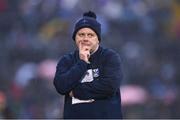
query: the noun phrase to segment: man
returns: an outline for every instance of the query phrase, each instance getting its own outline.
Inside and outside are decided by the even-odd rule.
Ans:
[[[54,85],[59,94],[65,95],[64,118],[88,118],[86,119],[95,118],[122,118],[121,107],[121,102],[119,86],[120,88],[120,82],[122,78],[122,74],[120,64],[121,66],[119,55],[113,50],[101,47],[99,44],[101,40],[101,25],[96,19],[96,14],[90,11],[83,14],[83,17],[76,23],[72,37],[76,44],[78,49],[71,53],[62,57],[58,64],[54,80]]]

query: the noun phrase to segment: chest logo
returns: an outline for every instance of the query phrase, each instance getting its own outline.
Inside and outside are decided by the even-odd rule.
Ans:
[[[97,68],[98,69],[93,69],[93,77],[99,77],[99,69]]]

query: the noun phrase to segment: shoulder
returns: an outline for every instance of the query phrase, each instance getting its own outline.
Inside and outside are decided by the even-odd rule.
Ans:
[[[104,57],[112,57],[113,56],[120,57],[119,53],[116,51],[112,49],[108,48],[102,48],[102,53]]]
[[[66,54],[60,57],[58,63],[59,64],[63,63],[66,64],[71,63],[75,57],[73,56],[75,56],[75,52],[71,52],[71,53]]]
[[[120,54],[116,51],[112,49],[108,48],[102,48],[102,58],[104,62],[105,63],[110,62],[121,63],[121,61]]]

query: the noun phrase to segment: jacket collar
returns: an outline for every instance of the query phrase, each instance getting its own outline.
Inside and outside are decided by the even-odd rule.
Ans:
[[[90,56],[90,60],[91,60],[99,56],[100,52],[102,49],[102,47],[100,45],[97,50]]]

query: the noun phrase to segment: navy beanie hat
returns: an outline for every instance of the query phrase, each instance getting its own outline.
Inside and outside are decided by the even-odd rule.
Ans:
[[[75,25],[72,37],[74,41],[75,39],[76,33],[82,28],[86,28],[84,27],[90,28],[97,34],[99,42],[100,40],[101,42],[101,25],[96,19],[96,14],[94,12],[90,11],[85,13],[84,13],[82,18],[80,20],[79,19]]]

